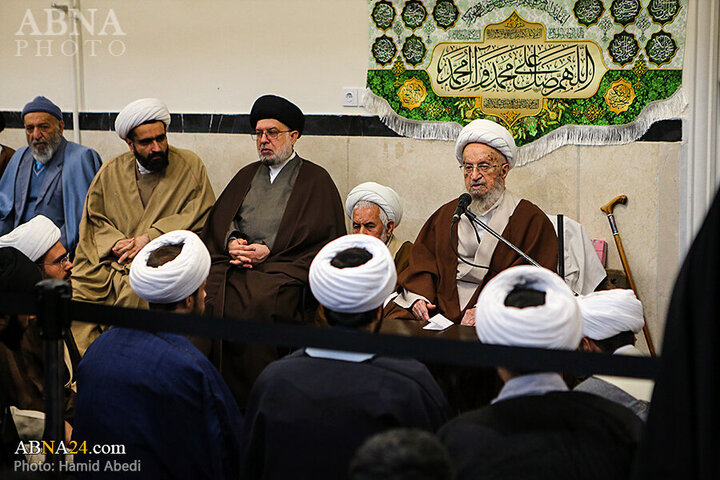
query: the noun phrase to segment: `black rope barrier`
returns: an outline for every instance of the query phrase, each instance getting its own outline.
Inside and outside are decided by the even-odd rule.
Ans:
[[[69,283],[57,280],[39,282],[36,295],[23,295],[0,292],[0,315],[38,314],[44,344],[45,370],[45,400],[46,418],[44,440],[55,441],[63,437],[61,358],[62,339],[66,336],[71,319],[76,321],[155,332],[159,331],[253,343],[262,343],[293,347],[314,347],[415,358],[422,361],[474,367],[483,366],[503,366],[514,370],[554,371],[573,374],[604,374],[641,378],[654,378],[659,368],[659,358],[620,356],[585,352],[485,345],[477,341],[457,340],[389,334],[375,334],[338,328],[323,328],[286,324],[277,324],[149,310],[134,309],[71,301]],[[45,460],[56,465],[61,461],[61,456],[56,452]]]
[[[479,342],[387,334],[376,334],[333,328],[324,328],[287,324],[277,324],[149,310],[135,309],[71,301],[69,307],[72,320],[90,323],[152,331],[159,331],[255,343],[271,344],[292,347],[313,347],[409,357],[424,361],[467,366],[503,366],[513,369],[544,371],[557,371],[574,374],[601,374],[640,378],[654,378],[658,368],[658,360],[647,357],[617,356],[597,353],[488,345]],[[27,296],[0,294],[0,311],[20,313],[20,306],[37,308],[37,300]]]

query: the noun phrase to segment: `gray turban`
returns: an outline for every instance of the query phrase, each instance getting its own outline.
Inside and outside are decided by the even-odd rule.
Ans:
[[[203,283],[207,278],[210,270],[211,260],[210,254],[202,241],[195,233],[184,230],[179,230],[164,234],[147,244],[137,255],[131,265],[129,277],[130,285],[137,295],[150,303],[169,304],[183,300],[193,294]],[[174,259],[157,267],[151,267],[147,265],[148,258],[152,252],[162,246],[183,244],[180,254]]]
[[[378,205],[387,215],[389,220],[394,221],[396,228],[399,224],[403,215],[403,210],[400,197],[392,188],[373,182],[365,182],[357,186],[349,193],[345,203],[345,208],[347,216],[352,219],[354,206],[361,201],[367,201]]]
[[[505,158],[511,169],[514,165],[517,154],[517,148],[512,135],[506,128],[494,122],[483,119],[476,119],[471,122],[462,129],[456,141],[455,151],[457,160],[461,165],[463,162],[463,152],[466,146],[470,143],[481,143],[489,146],[499,151]]]
[[[130,132],[139,125],[149,122],[156,121],[160,121],[165,124],[166,130],[169,126],[171,117],[168,108],[161,100],[154,98],[144,98],[132,102],[122,109],[118,115],[115,122],[115,130],[119,137],[123,139],[127,139]]]
[[[393,259],[386,245],[376,238],[368,235],[346,235],[331,242],[321,249],[312,262],[309,271],[309,281],[312,293],[323,306],[340,313],[358,313],[370,311],[382,305],[384,301],[395,289],[397,275]],[[372,258],[365,263],[356,267],[339,268],[330,264],[337,254],[351,248],[363,248],[371,254]]]
[[[559,276],[547,269],[533,266],[516,266],[503,271],[489,281],[480,293],[476,310],[476,329],[478,336],[482,342],[491,344],[552,349],[577,349],[582,336],[582,320],[578,304],[571,290]],[[515,288],[520,286],[545,293],[545,304],[523,308],[504,305],[506,298]]]
[[[10,232],[0,238],[0,247],[14,247],[28,257],[31,261],[35,262],[47,253],[61,238],[61,233],[59,228],[48,218],[42,215],[38,215],[29,221],[20,225]]]
[[[643,310],[642,304],[637,298],[632,290],[626,289],[611,289],[613,290],[601,291],[578,297],[581,312],[584,324],[583,335],[594,340],[604,340],[625,331],[639,332],[644,325]]]

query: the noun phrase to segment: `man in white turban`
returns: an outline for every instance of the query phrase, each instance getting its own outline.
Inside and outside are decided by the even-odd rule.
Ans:
[[[496,367],[505,385],[491,405],[463,414],[442,427],[438,433],[457,469],[457,479],[510,478],[554,479],[559,478],[607,479],[628,477],[634,452],[642,431],[642,421],[626,408],[608,400],[589,393],[570,391],[559,373]],[[583,327],[579,306],[572,292],[561,278],[549,270],[532,266],[518,266],[503,271],[488,282],[478,299],[475,326],[479,339],[484,343],[516,347],[575,350],[580,342]]]
[[[402,272],[398,281],[403,291],[386,307],[385,316],[392,318],[427,320],[437,312],[455,322],[470,325],[475,315],[474,306],[483,287],[497,273],[509,267],[527,263],[524,259],[482,228],[472,223],[468,215],[461,215],[459,221],[453,219],[459,200],[453,200],[440,207],[426,222],[416,240],[410,256],[408,268]],[[466,191],[472,198],[467,210],[544,267],[554,269],[557,265],[557,236],[547,216],[535,205],[514,195],[505,188],[505,179],[514,164],[517,150],[511,133],[496,123],[486,120],[474,120],[461,130],[456,143],[456,156],[464,177]],[[454,251],[467,261],[475,266],[459,261]]]
[[[245,447],[241,455],[241,464],[245,466],[242,478],[297,478],[300,471],[303,478],[346,478],[350,462],[356,450],[369,436],[394,427],[411,427],[434,431],[447,419],[448,404],[438,386],[424,365],[412,359],[399,359],[370,354],[308,347],[299,350],[269,365],[258,378],[251,392],[244,431]],[[383,301],[393,290],[396,280],[395,266],[384,242],[368,235],[347,235],[331,242],[321,249],[310,266],[309,279],[312,292],[322,305],[331,328],[375,332],[380,325]]]
[[[402,219],[403,209],[400,197],[392,188],[373,182],[365,182],[357,186],[349,193],[345,202],[345,212],[352,222],[352,233],[357,234],[364,234],[374,236],[386,244],[394,260],[398,274],[407,267],[412,246],[412,242],[401,243],[394,234]]]
[[[202,160],[193,152],[168,146],[167,133],[170,117],[167,107],[158,99],[141,99],[127,105],[118,115],[115,126],[118,134],[127,144],[130,151],[107,162],[94,180],[88,193],[80,226],[80,240],[77,248],[72,278],[74,299],[120,306],[146,308],[148,304],[132,291],[127,278],[131,262],[143,246],[155,238],[170,231],[184,229],[199,232],[202,228],[215,197]],[[82,352],[100,332],[100,327],[89,324],[74,324],[73,329]]]
[[[640,332],[644,325],[643,306],[632,290],[626,289],[614,289],[601,291],[578,297],[584,324],[581,350],[609,354],[638,356],[644,355],[635,347],[636,334]],[[638,379],[601,375],[593,375],[576,386],[574,390],[587,392],[599,395],[626,406],[646,421],[655,382],[645,379]]]
[[[0,247],[13,247],[20,251],[41,267],[42,278],[69,279],[73,265],[65,248],[61,242],[61,231],[50,219],[42,215],[38,215],[31,220],[17,227],[9,233],[0,238]]]
[[[94,444],[126,444],[125,459],[129,464],[139,459],[143,475],[149,478],[239,478],[238,456],[242,418],[236,403],[220,374],[207,358],[184,336],[172,333],[152,332],[114,327],[98,338],[87,351],[78,368],[78,391],[74,429],[76,437]],[[153,240],[139,252],[131,266],[130,283],[137,294],[149,303],[151,309],[177,313],[201,315],[204,311],[205,285],[210,268],[210,254],[198,235],[189,231],[172,231]],[[202,439],[202,448],[198,448],[195,439]]]

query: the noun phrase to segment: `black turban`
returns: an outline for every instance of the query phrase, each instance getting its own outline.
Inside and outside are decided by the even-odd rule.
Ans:
[[[273,95],[265,95],[256,100],[251,110],[249,119],[251,128],[254,130],[259,120],[266,119],[274,119],[288,126],[289,129],[298,131],[301,137],[305,124],[305,117],[301,110],[293,103],[281,97]]]
[[[39,267],[26,256],[17,249],[10,247],[0,248],[0,291],[6,292],[23,293],[34,293],[36,284],[41,280],[41,275]]]

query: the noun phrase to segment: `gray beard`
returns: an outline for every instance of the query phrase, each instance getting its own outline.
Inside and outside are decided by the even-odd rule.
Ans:
[[[387,245],[390,238],[388,234],[387,233],[387,227],[383,227],[383,231],[382,229],[380,240]]]
[[[53,136],[53,137],[48,140],[47,145],[43,147],[39,147],[30,142],[29,144],[29,148],[34,159],[44,165],[51,159],[62,141],[62,136],[58,129]]]
[[[269,167],[272,166],[280,165],[291,157],[293,153],[293,149],[292,145],[288,144],[284,149],[278,151],[273,155],[269,157],[265,157],[261,156],[259,158],[261,163]]]
[[[487,213],[500,198],[505,191],[505,187],[496,181],[496,182],[492,190],[488,191],[484,196],[473,196],[471,204],[468,206],[468,210],[475,215],[483,215]]]

